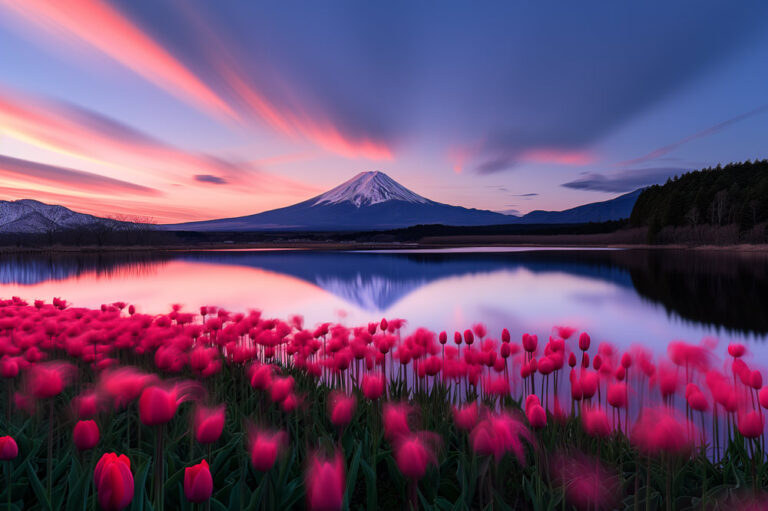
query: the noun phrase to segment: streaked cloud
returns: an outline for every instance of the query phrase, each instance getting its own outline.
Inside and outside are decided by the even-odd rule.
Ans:
[[[51,165],[0,155],[0,174],[29,182],[52,185],[79,190],[86,190],[119,195],[127,194],[150,195],[156,196],[161,195],[160,191],[152,188],[80,170]]]
[[[195,180],[199,182],[212,184],[221,185],[227,184],[227,180],[221,177],[208,174],[198,174],[194,176]]]
[[[615,172],[605,173],[585,173],[575,180],[564,183],[560,186],[573,189],[623,193],[633,191],[642,187],[663,183],[670,178],[684,173],[692,169],[682,169],[678,167],[657,167],[653,168],[627,169]]]
[[[327,117],[317,112],[310,113],[306,108],[291,109],[275,104],[246,77],[240,72],[237,64],[213,32],[206,30],[200,32],[217,51],[206,60],[204,55],[198,55],[215,73],[216,81],[196,72],[175,56],[172,51],[151,35],[130,17],[103,0],[73,0],[65,2],[0,0],[1,4],[25,18],[37,29],[79,41],[94,50],[101,52],[169,93],[207,112],[240,121],[255,115],[282,134],[294,137],[300,136],[330,152],[350,158],[362,157],[379,160],[392,160],[392,149],[385,143],[365,135],[345,133]],[[218,92],[206,82],[222,81],[224,93]]]
[[[654,160],[662,160],[667,154],[684,145],[692,141],[713,135],[739,122],[754,116],[768,111],[768,105],[764,105],[730,118],[707,128],[650,152],[640,157],[620,162],[619,166],[632,166],[645,163]]]

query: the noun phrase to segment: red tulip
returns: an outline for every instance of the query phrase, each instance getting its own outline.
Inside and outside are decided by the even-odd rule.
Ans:
[[[607,400],[610,405],[615,408],[627,408],[627,387],[626,383],[621,382],[619,383],[615,383],[608,386],[607,396]]]
[[[583,351],[585,351],[589,350],[591,342],[591,338],[590,337],[586,332],[582,332],[579,337],[579,348]]]
[[[282,378],[275,378],[272,382],[270,389],[270,397],[273,402],[281,402],[293,392],[294,384],[295,383],[293,377],[289,376]]]
[[[17,358],[8,357],[4,357],[0,362],[0,376],[7,379],[10,378],[14,378],[18,375],[19,371],[19,364]]]
[[[606,414],[601,408],[585,406],[581,413],[582,424],[586,433],[591,436],[596,437],[605,438],[609,436],[611,432],[611,428]]]
[[[470,431],[476,425],[478,418],[478,406],[477,401],[472,401],[471,403],[459,408],[454,407],[453,409],[454,421],[457,428],[461,430]]]
[[[18,455],[18,447],[14,439],[10,436],[4,436],[0,438],[0,460],[6,461],[15,459]]]
[[[249,367],[250,384],[254,389],[265,390],[272,384],[272,373],[273,369],[271,365],[258,363],[255,363]]]
[[[73,441],[79,451],[91,449],[99,443],[100,434],[98,426],[94,420],[81,420],[76,423],[73,432]]]
[[[361,390],[366,398],[373,401],[378,399],[383,395],[385,388],[385,382],[384,377],[380,374],[372,374],[368,373],[363,376],[361,384]]]
[[[511,339],[510,333],[508,329],[505,327],[502,331],[501,335],[501,339],[503,343],[509,343]]]
[[[522,341],[523,347],[525,351],[531,353],[535,352],[537,348],[537,344],[538,340],[536,335],[531,335],[525,332],[522,337]]]
[[[315,455],[311,459],[305,477],[305,482],[308,508],[312,511],[337,511],[341,509],[343,502],[345,483],[344,469],[342,457],[338,452],[332,460],[322,460]]]
[[[462,342],[462,336],[460,332],[456,331],[454,334],[454,342],[456,345],[460,345]]]
[[[743,344],[733,343],[728,346],[728,354],[735,358],[740,358],[745,354],[746,350],[745,346]]]
[[[547,420],[546,412],[540,404],[534,404],[526,410],[526,415],[530,424],[533,429],[541,429],[546,426]]]
[[[688,432],[694,430],[693,424],[677,418],[671,411],[665,408],[647,408],[642,411],[641,416],[632,428],[630,439],[645,455],[657,455],[664,453],[678,456],[690,453],[692,445],[691,439]]]
[[[74,371],[74,366],[68,363],[58,362],[53,362],[42,364],[36,364],[32,366],[29,372],[29,391],[31,395],[38,399],[43,399],[57,396],[68,385]]]
[[[475,335],[481,339],[485,337],[487,333],[487,329],[485,325],[481,323],[477,323],[473,325],[472,330]]]
[[[475,452],[482,455],[493,455],[498,462],[506,452],[513,452],[521,464],[525,464],[525,453],[522,439],[532,440],[530,433],[521,421],[507,414],[491,415],[485,420],[480,421],[470,434],[470,444]]]
[[[106,371],[100,376],[98,388],[103,394],[112,398],[118,407],[126,406],[130,402],[139,397],[145,387],[156,382],[158,378],[154,375],[142,373],[135,369],[130,367],[124,367],[119,369]]]
[[[357,401],[354,396],[348,396],[340,392],[336,392],[331,395],[329,402],[329,410],[331,422],[334,426],[341,428],[346,427],[350,422],[356,409]]]
[[[383,410],[383,419],[384,435],[388,440],[393,441],[399,437],[410,433],[410,428],[408,424],[408,414],[410,410],[407,404],[389,403],[385,403]]]
[[[157,386],[151,386],[144,389],[139,399],[139,409],[140,419],[143,424],[150,426],[165,424],[173,418],[178,407],[177,396],[174,390],[166,390]]]
[[[618,498],[620,494],[621,486],[614,470],[606,466],[601,462],[582,455],[568,456],[558,454],[552,462],[551,466],[556,484],[564,488],[566,499],[578,509],[582,510],[593,509],[613,509],[618,508]]]
[[[584,400],[585,399],[590,399],[596,394],[599,383],[598,374],[594,372],[585,369],[580,378],[580,384]]]
[[[761,412],[755,410],[738,414],[738,431],[746,438],[758,438],[763,434],[765,422],[764,423],[764,418]]]
[[[691,409],[701,412],[706,412],[709,408],[709,404],[706,397],[697,385],[693,383],[689,383],[686,388],[686,399]]]
[[[198,406],[195,413],[194,429],[197,442],[204,444],[216,442],[222,433],[226,417],[226,406],[223,404],[213,408]]]
[[[765,387],[760,390],[758,395],[759,397],[759,402],[762,407],[768,409],[768,387]]]
[[[285,443],[285,434],[282,432],[274,432],[252,429],[249,433],[249,444],[251,460],[253,467],[258,471],[265,472],[270,470],[274,465],[277,458]]]
[[[130,459],[124,455],[117,456],[116,453],[106,453],[101,458],[94,469],[94,483],[97,492],[99,505],[103,509],[109,511],[119,511],[127,507],[133,498],[134,490],[134,482],[130,467]]]
[[[79,419],[86,419],[94,417],[101,409],[100,396],[95,392],[85,392],[74,398],[73,403],[76,414]]]
[[[413,480],[418,480],[424,477],[428,465],[436,463],[436,458],[433,450],[433,446],[436,441],[434,438],[422,433],[400,437],[395,444],[395,460],[398,467],[402,474],[407,478]]]
[[[447,332],[444,331],[440,332],[440,333],[438,338],[441,345],[445,345],[447,342]]]
[[[184,493],[187,500],[194,503],[198,503],[206,501],[211,497],[213,489],[213,482],[208,463],[203,459],[201,463],[185,468],[184,479]]]

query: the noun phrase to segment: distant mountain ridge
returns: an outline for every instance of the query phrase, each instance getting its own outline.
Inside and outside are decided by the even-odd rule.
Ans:
[[[92,215],[75,212],[63,206],[46,204],[35,200],[27,199],[12,201],[0,201],[0,233],[43,233],[55,231],[62,231],[85,228],[104,227],[115,228],[131,224],[115,220],[97,217]]]
[[[591,203],[561,211],[548,211],[536,210],[520,217],[518,223],[534,224],[603,222],[630,218],[635,203],[643,190],[642,188],[607,201]]]
[[[404,187],[381,171],[361,173],[327,192],[297,204],[248,216],[159,226],[167,230],[208,231],[304,230],[308,231],[379,230],[395,229],[421,224],[436,224],[464,226],[494,225],[524,223],[579,223],[598,222],[628,218],[640,190],[608,201],[581,206],[560,212],[537,211],[518,217],[486,210],[472,209],[440,203],[426,198]]]
[[[294,205],[246,216],[205,221],[152,226],[156,230],[216,232],[275,231],[371,231],[405,228],[416,225],[480,226],[518,224],[571,224],[608,221],[629,218],[641,189],[607,201],[592,203],[561,211],[534,211],[522,216],[513,216],[491,211],[467,208],[440,203],[426,198],[406,188],[382,172],[374,171],[361,173],[327,192]],[[12,201],[0,201],[0,233],[22,233],[41,234],[79,229],[96,230],[100,229],[121,230],[143,225],[78,213],[60,205],[51,205],[29,199]]]
[[[294,205],[248,216],[162,226],[167,230],[216,231],[284,230],[330,231],[351,230],[379,230],[405,227],[418,224],[481,225],[501,224],[510,222],[510,217],[492,211],[472,209],[435,202],[419,195],[401,185],[382,172],[374,171],[361,173],[325,193]]]

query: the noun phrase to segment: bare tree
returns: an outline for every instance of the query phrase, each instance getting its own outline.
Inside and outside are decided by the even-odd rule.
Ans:
[[[724,189],[716,193],[714,199],[713,204],[713,208],[714,220],[716,220],[717,225],[722,225],[726,213],[727,195],[727,191]]]

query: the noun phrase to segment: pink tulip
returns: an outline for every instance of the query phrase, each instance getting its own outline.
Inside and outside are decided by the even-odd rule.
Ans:
[[[305,478],[307,505],[310,511],[337,511],[342,509],[345,486],[344,468],[341,453],[336,453],[332,460],[323,460],[316,456],[311,457]]]
[[[331,393],[331,397],[329,401],[329,411],[331,422],[335,427],[343,428],[347,426],[351,421],[357,405],[357,399],[353,396],[348,396],[339,392]]]
[[[81,420],[76,423],[73,432],[73,441],[78,450],[89,450],[96,446],[99,442],[100,434],[98,426],[94,420]]]
[[[492,415],[478,423],[470,434],[470,444],[475,452],[481,455],[492,456],[498,461],[508,452],[513,452],[520,464],[525,464],[525,453],[522,440],[532,441],[531,434],[521,421],[507,414]]]
[[[630,438],[631,442],[639,448],[643,454],[657,456],[663,453],[670,455],[680,456],[690,454],[692,446],[691,437],[688,432],[694,430],[694,426],[683,419],[679,419],[668,408],[646,408],[642,412],[640,417],[633,427]]]
[[[738,429],[742,436],[746,438],[759,438],[763,434],[765,423],[764,418],[761,412],[755,410],[738,414]]]
[[[579,337],[579,348],[583,351],[588,351],[590,347],[591,341],[590,337],[586,332],[582,332]]]
[[[619,383],[615,383],[608,386],[607,396],[607,400],[610,405],[615,408],[627,408],[627,385],[623,382]]]
[[[424,433],[401,436],[396,442],[395,447],[395,460],[398,467],[402,474],[407,478],[413,480],[419,480],[423,478],[429,464],[436,464],[436,458],[434,452],[434,446],[436,442],[436,437],[428,435]]]
[[[203,444],[209,444],[217,441],[222,433],[226,418],[226,406],[223,404],[213,408],[209,408],[202,406],[198,406],[195,412],[194,429],[197,442]]]
[[[284,447],[286,442],[285,433],[279,432],[264,431],[255,429],[251,429],[249,433],[249,446],[251,461],[254,468],[258,471],[264,472],[268,471],[273,467],[280,452]]]
[[[590,436],[602,438],[607,438],[611,433],[611,428],[606,413],[600,408],[585,407],[581,413],[582,424],[586,433]]]
[[[368,399],[372,401],[378,400],[383,394],[385,390],[385,382],[384,377],[380,374],[370,374],[370,373],[363,376],[361,384],[361,389],[364,396]]]
[[[0,438],[0,460],[5,461],[11,460],[15,459],[18,455],[18,448],[17,444],[14,439],[10,436],[4,436]]]
[[[294,384],[295,383],[293,377],[289,376],[281,378],[280,377],[273,379],[270,389],[270,398],[273,402],[277,403],[282,401],[286,398],[293,392]]]
[[[74,372],[74,367],[72,364],[60,362],[53,362],[42,364],[36,364],[32,366],[29,372],[29,391],[32,396],[38,399],[44,399],[56,396],[61,393],[68,384],[72,377]]]
[[[530,424],[533,429],[541,429],[545,427],[547,422],[547,418],[546,413],[542,406],[538,404],[535,404],[526,410],[527,417]]]
[[[208,463],[203,459],[201,463],[185,468],[183,488],[186,499],[190,502],[197,503],[204,502],[211,497],[213,489],[213,482]]]
[[[389,403],[384,403],[382,418],[383,419],[384,435],[388,440],[393,441],[399,437],[410,433],[410,428],[408,424],[408,415],[410,410],[407,404]]]
[[[473,401],[469,404],[467,404],[459,408],[454,407],[453,409],[454,421],[458,429],[466,431],[470,431],[476,425],[478,418],[478,406],[477,401]]]
[[[134,483],[133,476],[130,470],[130,461],[126,455],[117,456],[116,453],[106,453],[101,458],[94,469],[94,484],[96,488],[99,504],[101,508],[107,511],[119,511],[127,507],[133,498],[134,490]]]

